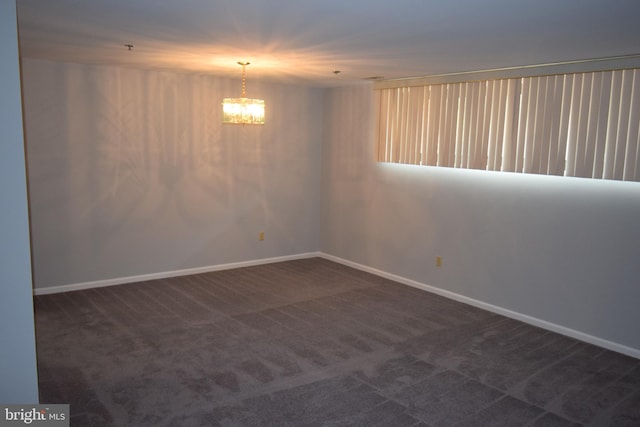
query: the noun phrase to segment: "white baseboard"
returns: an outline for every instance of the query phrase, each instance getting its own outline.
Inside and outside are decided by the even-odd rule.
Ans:
[[[189,275],[259,265],[301,259],[316,257],[320,256],[319,251],[299,254],[246,261],[186,269],[164,272],[123,277],[80,283],[48,287],[34,288],[33,295],[41,295],[96,288],[159,279]]]
[[[640,350],[591,335],[553,323],[449,291],[370,267],[322,252],[311,252],[292,255],[253,260],[187,269],[117,278],[81,283],[33,289],[34,296],[109,286],[166,278],[224,270],[315,257],[320,257],[332,261],[363,271],[454,300],[539,327],[588,343],[640,359]]]
[[[320,252],[318,256],[338,263],[407,285],[451,299],[517,320],[591,344],[627,355],[635,358],[640,359],[640,349],[633,348],[553,323],[491,304],[449,291],[422,283],[400,276],[360,264],[328,254]]]

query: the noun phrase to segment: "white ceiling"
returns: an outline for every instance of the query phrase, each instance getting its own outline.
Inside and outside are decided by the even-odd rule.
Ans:
[[[23,57],[94,64],[108,64],[156,69],[184,70],[238,78],[242,70],[236,61],[248,61],[247,78],[275,79],[282,82],[323,86],[336,86],[373,77],[397,78],[633,54],[640,54],[640,0],[293,0],[17,0],[21,53]],[[135,44],[130,52],[123,44]]]

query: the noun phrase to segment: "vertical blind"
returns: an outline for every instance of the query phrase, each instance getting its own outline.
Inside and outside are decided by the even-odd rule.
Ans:
[[[640,69],[621,70],[554,75],[377,89],[377,161],[436,166],[636,181],[640,181]]]

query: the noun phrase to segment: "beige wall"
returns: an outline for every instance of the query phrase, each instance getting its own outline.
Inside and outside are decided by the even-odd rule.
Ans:
[[[0,402],[4,404],[17,404],[38,403],[38,394],[32,292],[26,179],[21,110],[19,65],[15,1],[1,1],[0,6],[0,98],[0,126],[2,130],[0,138],[0,217]]]
[[[319,89],[261,83],[249,80],[247,90],[251,97],[266,99],[266,124],[262,127],[221,125],[221,98],[239,95],[241,82],[202,75],[93,66],[24,59],[23,66],[26,136],[28,157],[35,287],[40,288],[75,284],[298,254],[318,250],[322,93]],[[265,232],[265,241],[258,241],[259,232]]]
[[[506,310],[595,338],[603,345],[607,340],[628,347],[633,354],[640,355],[640,313],[638,309],[640,266],[640,183],[611,181],[375,163],[372,128],[374,124],[372,92],[370,86],[331,89],[325,95],[325,140],[323,148],[323,177],[321,250],[332,255]],[[442,267],[436,267],[436,256],[442,256]]]

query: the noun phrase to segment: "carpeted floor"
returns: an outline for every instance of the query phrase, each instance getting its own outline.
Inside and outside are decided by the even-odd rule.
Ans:
[[[72,426],[360,426],[567,426],[584,424],[598,426],[640,426],[640,361],[337,264],[316,258],[161,280],[35,297],[36,327],[41,403],[71,403]]]

